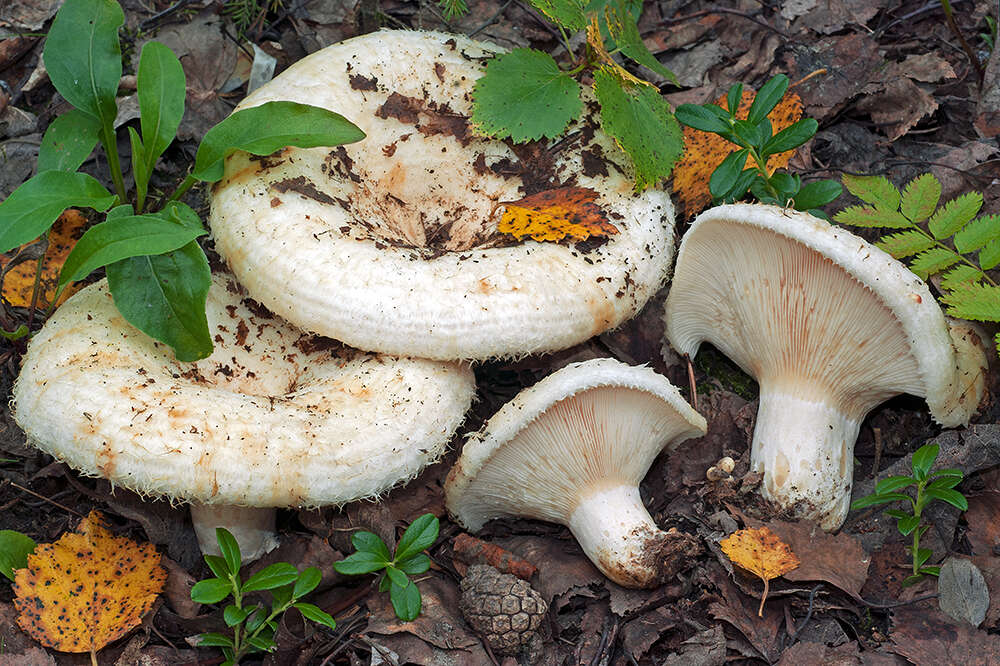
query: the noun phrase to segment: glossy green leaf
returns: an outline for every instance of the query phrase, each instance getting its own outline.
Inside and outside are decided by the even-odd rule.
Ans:
[[[431,546],[437,540],[439,532],[439,520],[432,513],[425,513],[414,520],[404,532],[397,545],[394,556],[396,562],[404,561]]]
[[[213,349],[205,312],[205,303],[211,280],[210,270],[204,251],[193,241],[178,249],[165,254],[129,258],[107,266],[108,283],[117,307],[126,320],[143,332],[173,348],[176,358],[181,361],[194,361],[207,357]]]
[[[316,567],[309,567],[302,571],[298,578],[295,582],[292,596],[297,599],[303,597],[313,591],[321,581],[322,577],[320,570]]]
[[[83,164],[97,145],[100,126],[96,118],[78,109],[73,109],[59,116],[49,125],[44,134],[39,149],[37,168],[38,173],[49,170],[74,172]]]
[[[918,481],[922,481],[928,478],[931,468],[939,453],[939,446],[934,443],[922,445],[911,457],[911,465],[914,473],[913,475]]]
[[[46,231],[64,210],[71,207],[88,207],[100,211],[107,210],[116,200],[96,179],[86,174],[62,171],[44,171],[34,176],[17,188],[0,206],[0,253],[8,251],[39,236]]]
[[[192,178],[213,183],[223,177],[224,157],[238,149],[257,155],[268,155],[287,146],[306,148],[320,146],[336,146],[365,139],[364,133],[341,115],[322,108],[288,101],[274,101],[235,112],[207,132],[198,148]]]
[[[27,557],[35,550],[36,542],[26,535],[12,530],[0,530],[0,573],[12,581],[14,580],[14,570],[27,567]]]
[[[225,606],[223,617],[227,626],[232,627],[243,622],[253,609],[251,608],[238,608],[234,605]]]
[[[257,651],[262,652],[268,652],[274,649],[275,643],[271,636],[257,635],[258,636],[253,636],[248,639],[248,643]]]
[[[911,534],[918,526],[920,521],[920,517],[909,515],[904,518],[899,519],[897,522],[897,529],[902,535],[907,536]]]
[[[293,583],[299,576],[298,570],[293,566],[286,562],[279,562],[268,566],[251,576],[242,586],[243,591],[247,592],[272,589]]]
[[[203,555],[204,559],[212,572],[216,576],[223,579],[227,579],[233,572],[229,572],[228,565],[223,557],[214,555]]]
[[[818,128],[818,122],[812,118],[805,118],[782,130],[769,139],[764,145],[762,153],[764,157],[788,151],[803,145],[815,135]]]
[[[213,604],[221,601],[231,594],[233,590],[230,581],[217,578],[213,578],[199,581],[192,586],[190,595],[193,601],[202,604]]]
[[[351,537],[352,544],[357,551],[365,551],[373,553],[383,558],[386,562],[390,561],[392,557],[389,549],[380,537],[371,532],[362,530],[354,533]]]
[[[790,83],[788,77],[783,74],[778,74],[765,83],[756,94],[749,110],[747,121],[753,124],[758,124],[770,113],[781,100],[788,88]]]
[[[702,131],[719,134],[728,132],[733,128],[730,124],[722,120],[714,113],[703,106],[691,104],[681,104],[676,108],[674,113],[676,120],[680,123]]]
[[[905,186],[901,198],[900,209],[902,214],[915,223],[922,222],[930,217],[937,207],[941,193],[941,184],[933,174],[925,173],[915,178]]]
[[[945,477],[935,478],[928,483],[927,488],[937,488],[950,489],[955,487],[963,481],[963,477],[959,476],[958,477],[952,476],[947,476]]]
[[[739,82],[732,85],[728,91],[726,96],[727,110],[729,111],[731,119],[735,117],[741,102],[744,85]]]
[[[350,575],[358,575],[370,573],[381,570],[390,563],[377,554],[365,551],[359,551],[354,553],[342,560],[333,564],[335,570],[341,574]]]
[[[408,577],[400,570],[392,566],[388,566],[386,569],[386,575],[390,581],[395,586],[407,586]]]
[[[133,127],[129,126],[128,129],[132,154],[132,167],[136,190],[136,196],[138,205],[145,201],[150,173],[147,166],[147,151],[138,132]]]
[[[417,575],[425,572],[431,567],[431,560],[425,553],[420,553],[410,558],[399,562],[395,565],[405,573],[409,575]]]
[[[851,194],[865,202],[885,211],[897,211],[900,205],[901,197],[899,190],[885,176],[857,176],[849,174],[845,174],[842,179],[845,186]],[[910,222],[906,219],[906,224],[901,226],[907,226]]]
[[[935,485],[929,485],[923,492],[928,496],[943,501],[957,508],[962,511],[968,511],[968,502],[962,493],[953,489],[940,487]]]
[[[919,548],[917,550],[917,555],[915,559],[916,566],[919,570],[933,553],[931,549]]]
[[[404,621],[412,621],[420,614],[421,606],[421,596],[416,584],[411,581],[407,581],[407,585],[403,587],[392,584],[390,590],[390,599],[397,617]]]
[[[872,506],[899,501],[911,502],[912,500],[909,496],[899,493],[889,493],[880,495],[869,495],[855,500],[851,505],[851,510],[855,510]]]
[[[729,154],[711,174],[709,182],[709,190],[713,197],[718,198],[725,197],[735,186],[740,175],[743,171],[749,153],[746,148]]]
[[[916,483],[913,478],[906,476],[891,476],[878,482],[875,487],[875,494],[881,495]]]
[[[242,559],[238,543],[233,535],[227,529],[220,527],[216,527],[216,534],[217,540],[221,554],[226,563],[228,570],[236,574],[240,571],[242,564]]]
[[[333,617],[316,606],[309,603],[300,602],[294,604],[294,607],[299,610],[302,615],[307,619],[332,629],[336,629],[336,623]]]
[[[186,90],[185,74],[179,60],[169,48],[159,42],[147,42],[142,49],[138,67],[136,83],[143,143],[146,147],[145,172],[151,174],[157,160],[173,140],[184,113]]]
[[[271,589],[272,603],[272,610],[279,610],[291,605],[293,598],[293,592],[294,588],[292,584],[287,585]]]
[[[233,647],[233,642],[232,638],[223,634],[213,632],[211,633],[200,634],[198,637],[198,647]]]
[[[800,210],[808,210],[821,207],[833,201],[843,193],[841,184],[832,180],[826,179],[803,184],[794,198],[795,209]]]

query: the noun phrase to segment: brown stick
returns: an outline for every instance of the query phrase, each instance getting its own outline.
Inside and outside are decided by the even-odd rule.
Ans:
[[[499,546],[485,542],[466,533],[461,533],[455,539],[453,545],[454,557],[467,564],[486,564],[494,567],[502,573],[508,573],[524,580],[530,580],[538,570],[535,566]]]

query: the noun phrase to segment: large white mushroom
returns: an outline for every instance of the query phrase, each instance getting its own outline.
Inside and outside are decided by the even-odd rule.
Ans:
[[[341,503],[378,494],[417,475],[424,466],[438,458],[462,420],[475,391],[471,368],[459,364],[367,354],[301,332],[248,300],[232,278],[214,276],[205,309],[216,346],[211,356],[196,363],[176,362],[169,349],[129,325],[117,311],[104,281],[84,289],[66,302],[31,341],[13,392],[13,414],[31,443],[87,475],[102,477],[139,493],[189,502],[203,550],[214,550],[216,525],[232,530],[248,560],[258,556],[273,543],[275,507],[306,507]]]
[[[967,326],[948,323],[926,284],[895,259],[852,233],[804,213],[762,205],[739,204],[715,207],[697,217],[682,242],[665,311],[666,335],[675,350],[693,356],[703,341],[711,343],[760,383],[760,397],[751,455],[752,469],[763,473],[762,495],[831,531],[842,524],[849,507],[853,473],[853,450],[862,420],[872,408],[901,392],[924,397],[936,422],[949,427],[967,424],[984,391],[985,354],[975,333]]]
[[[610,358],[567,365],[519,394],[491,417],[482,430],[469,436],[459,460],[449,474],[445,487],[447,511],[464,527],[477,532],[487,521],[499,517],[527,517],[567,525],[590,560],[610,579],[626,587],[651,587],[668,579],[691,554],[694,541],[673,530],[665,532],[658,527],[642,503],[638,485],[659,453],[672,450],[685,440],[706,434],[706,422],[665,378],[646,367],[629,366]]]
[[[298,326],[368,350],[438,359],[482,359],[558,350],[615,327],[636,313],[664,282],[672,256],[674,211],[668,194],[655,188],[635,195],[624,153],[600,130],[594,101],[585,95],[583,116],[561,141],[516,146],[476,136],[470,124],[471,90],[497,46],[435,32],[383,31],[343,42],[310,55],[246,98],[240,108],[275,100],[291,100],[321,106],[344,114],[366,133],[364,141],[336,148],[286,149],[265,159],[238,152],[227,159],[224,178],[214,187],[210,223],[218,250],[253,298]],[[620,233],[574,244],[514,240],[495,231],[504,203],[556,187],[587,187],[599,193],[595,202]]]

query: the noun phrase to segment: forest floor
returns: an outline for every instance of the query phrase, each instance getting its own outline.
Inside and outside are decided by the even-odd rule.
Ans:
[[[766,509],[755,491],[760,478],[750,473],[748,449],[756,411],[756,384],[722,355],[708,347],[693,361],[701,411],[709,422],[709,435],[657,460],[642,485],[643,498],[659,524],[697,537],[703,550],[677,578],[654,590],[629,591],[605,579],[583,555],[567,529],[543,522],[495,520],[479,536],[538,567],[530,582],[548,605],[537,663],[624,666],[634,664],[1000,664],[1000,413],[996,376],[972,426],[945,432],[933,423],[922,399],[895,398],[868,415],[856,446],[855,497],[871,492],[875,476],[909,472],[909,454],[931,440],[941,445],[940,466],[962,468],[969,511],[934,505],[924,543],[937,563],[950,556],[975,563],[992,593],[986,618],[979,626],[954,620],[939,610],[936,578],[904,588],[907,539],[877,510],[852,512],[841,531],[827,535],[808,523],[787,522]],[[648,46],[677,76],[682,87],[660,86],[671,104],[711,102],[737,81],[756,87],[778,72],[787,74],[820,132],[794,157],[789,169],[807,179],[881,173],[900,186],[929,169],[943,183],[943,200],[974,189],[984,194],[984,212],[1000,214],[1000,61],[981,37],[998,6],[985,0],[953,1],[958,26],[985,71],[983,81],[950,29],[938,0],[742,0],[730,3],[668,0],[647,3],[638,27]],[[245,659],[249,664],[388,664],[483,665],[504,663],[465,622],[459,609],[459,585],[465,566],[452,552],[460,529],[444,511],[442,483],[462,444],[457,436],[451,453],[409,484],[374,502],[279,514],[281,545],[250,568],[280,561],[321,568],[324,580],[310,600],[337,618],[337,630],[321,629],[291,612],[278,628],[276,653]],[[277,0],[246,29],[246,41],[217,3],[126,0],[126,56],[151,38],[166,43],[180,56],[187,75],[187,110],[181,130],[154,177],[154,185],[175,182],[184,174],[205,131],[224,117],[244,95],[254,43],[277,59],[277,71],[324,46],[380,27],[449,30],[511,46],[557,50],[551,27],[523,2],[469,1],[469,14],[446,24],[433,2],[404,0]],[[4,400],[0,408],[0,528],[22,531],[41,544],[56,540],[93,509],[101,510],[114,533],[157,545],[170,576],[164,594],[138,631],[100,651],[100,664],[216,664],[223,660],[216,648],[192,648],[192,636],[224,629],[221,607],[200,606],[189,599],[190,584],[211,575],[201,556],[185,508],[143,498],[103,481],[84,477],[25,444]],[[68,106],[38,71],[44,32],[60,0],[11,0],[0,13],[0,75],[10,90],[0,96],[0,197],[32,175],[42,130]],[[477,365],[479,397],[462,431],[473,431],[517,392],[569,362],[604,356],[650,365],[681,387],[688,387],[687,366],[663,344],[663,293],[623,327],[558,354]],[[350,531],[369,528],[391,544],[414,518],[429,511],[441,517],[441,537],[429,551],[435,565],[418,579],[424,610],[414,622],[401,622],[370,577],[341,577],[331,565],[351,552]],[[757,614],[763,584],[728,561],[717,542],[738,528],[766,525],[792,548],[802,565],[772,582],[762,618]],[[88,664],[90,657],[43,650],[17,628],[12,587],[0,578],[0,662],[7,664]],[[0,347],[0,394],[9,395],[24,344]],[[725,455],[737,461],[732,478],[709,482],[705,471]],[[4,320],[27,321],[25,309],[8,308]],[[856,202],[846,194],[827,208],[830,213]],[[84,170],[103,172],[93,157]],[[679,235],[691,219],[678,215]]]

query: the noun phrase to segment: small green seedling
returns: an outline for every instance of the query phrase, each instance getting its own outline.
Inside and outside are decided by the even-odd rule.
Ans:
[[[205,560],[216,577],[197,582],[191,589],[191,599],[200,604],[216,604],[230,596],[234,601],[225,607],[223,615],[226,625],[232,629],[232,635],[217,632],[201,634],[199,645],[220,647],[225,657],[224,666],[235,666],[245,655],[261,652],[269,652],[275,648],[274,636],[280,616],[291,607],[298,609],[304,618],[333,629],[337,625],[331,616],[316,606],[299,600],[314,590],[321,580],[321,572],[314,566],[300,572],[290,564],[282,562],[271,564],[242,582],[239,573],[242,563],[239,547],[231,533],[222,528],[216,528],[216,534],[222,556],[205,555]],[[269,609],[258,603],[247,607],[245,597],[250,592],[271,590],[272,601]]]
[[[351,541],[357,551],[340,562],[334,563],[334,568],[341,574],[358,575],[385,571],[380,577],[379,590],[383,592],[388,590],[393,607],[398,618],[405,621],[412,621],[419,615],[421,608],[421,598],[419,590],[408,576],[424,573],[429,569],[432,560],[422,551],[431,546],[437,539],[439,531],[439,521],[432,513],[426,513],[414,520],[401,537],[396,547],[395,553],[391,555],[388,547],[376,534],[366,531],[360,531],[352,534]]]
[[[920,548],[920,538],[931,525],[921,524],[922,512],[929,503],[935,500],[941,500],[963,511],[968,509],[967,499],[959,491],[953,489],[963,480],[963,471],[956,469],[944,469],[930,472],[939,453],[939,445],[927,444],[918,449],[912,456],[913,476],[891,476],[877,483],[873,494],[860,498],[852,503],[851,510],[901,501],[909,503],[908,509],[886,509],[884,513],[897,519],[897,528],[903,536],[912,535],[912,545],[906,548],[912,555],[912,574],[903,581],[903,585],[912,585],[920,581],[925,575],[938,576],[940,566],[925,566],[932,553],[930,549]],[[915,496],[900,491],[912,486],[916,489]]]
[[[0,573],[12,581],[15,577],[14,572],[18,569],[27,568],[27,557],[35,551],[36,543],[31,538],[19,532],[11,530],[0,530]]]
[[[728,203],[741,200],[749,192],[761,202],[783,206],[791,205],[795,208],[825,218],[825,214],[818,208],[838,198],[842,190],[840,184],[831,180],[821,180],[803,185],[799,176],[779,170],[769,174],[767,167],[768,157],[802,146],[815,135],[819,125],[815,119],[805,117],[774,135],[768,115],[782,99],[789,86],[788,76],[778,74],[765,83],[753,98],[746,121],[736,117],[743,91],[742,83],[734,84],[727,93],[727,110],[715,104],[681,104],[674,112],[678,121],[695,129],[716,134],[741,148],[726,157],[710,177],[709,188],[715,203]]]

